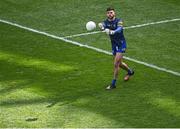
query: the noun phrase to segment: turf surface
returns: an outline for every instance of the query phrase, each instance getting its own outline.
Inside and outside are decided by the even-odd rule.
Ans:
[[[0,22],[0,121],[0,128],[11,127],[85,127],[180,127],[180,102],[179,104],[180,97],[179,92],[180,78],[177,76],[149,68],[145,66],[131,62],[126,61],[136,72],[135,76],[128,82],[123,82],[123,77],[126,73],[121,70],[119,79],[117,83],[117,89],[109,92],[104,90],[105,86],[109,83],[112,78],[112,57],[84,48],[79,47],[57,40],[24,30]],[[45,0],[43,2],[39,0],[5,0],[0,2],[0,18],[11,21],[60,36],[63,36],[85,32],[84,24],[91,19],[97,22],[102,21],[105,8],[109,5],[114,5],[125,21],[126,26],[137,24],[180,17],[180,4],[178,0],[168,0],[148,1],[128,0],[124,2],[115,0],[111,2],[105,1],[103,2],[95,0],[90,1],[84,0],[66,0],[59,1],[55,0],[51,1]],[[127,56],[128,56],[179,72],[180,67],[179,56],[180,25],[178,21],[172,23],[164,24],[129,30],[125,31],[128,43],[128,47]],[[110,50],[108,39],[104,34],[98,34],[70,39],[98,47],[106,50]]]

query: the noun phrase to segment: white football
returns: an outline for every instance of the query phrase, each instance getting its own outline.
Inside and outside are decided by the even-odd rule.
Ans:
[[[88,23],[87,21],[86,28],[89,32],[90,31],[94,30],[96,27],[96,23],[92,21],[89,21]]]

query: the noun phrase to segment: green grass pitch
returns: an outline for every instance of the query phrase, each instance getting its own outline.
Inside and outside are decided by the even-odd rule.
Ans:
[[[112,57],[86,48],[80,47],[64,42],[60,40],[54,39],[16,27],[6,24],[0,22],[0,128],[10,128],[14,127],[19,128],[57,128],[70,127],[81,128],[94,127],[98,128],[105,127],[111,128],[124,127],[129,128],[142,127],[147,128],[180,127],[180,77],[172,74],[160,71],[129,61],[125,60],[136,72],[134,77],[128,82],[123,82],[124,71],[120,71],[119,79],[117,83],[117,88],[112,91],[106,91],[105,88],[111,81],[113,68]],[[9,21],[32,28],[47,32],[59,36],[64,36],[86,32],[85,25],[87,21],[92,20],[97,23],[105,19],[105,9],[109,6],[113,5],[117,13],[117,17],[123,17],[126,26],[141,24],[169,19],[180,18],[180,0],[124,0],[114,0],[110,2],[107,0],[100,1],[96,0],[37,0],[4,0],[0,2],[0,18]],[[128,45],[126,56],[136,59],[178,72],[180,72],[180,21],[179,21],[125,30],[125,34]],[[102,33],[92,35],[88,35],[69,39],[75,41],[110,51],[110,45],[108,37]]]

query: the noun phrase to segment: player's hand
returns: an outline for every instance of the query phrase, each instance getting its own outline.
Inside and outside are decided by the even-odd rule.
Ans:
[[[109,35],[110,33],[110,29],[105,29],[106,34]]]
[[[115,33],[115,31],[113,31],[115,30],[105,29],[106,34],[109,35],[114,35]]]
[[[102,30],[104,30],[104,27],[102,23],[98,23],[99,28]]]
[[[115,33],[115,31],[114,30],[110,30],[109,33],[109,35],[114,35]]]

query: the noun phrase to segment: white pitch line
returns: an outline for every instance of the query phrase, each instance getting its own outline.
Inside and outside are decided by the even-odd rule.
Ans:
[[[69,38],[78,37],[82,36],[95,34],[100,33],[105,31],[95,31],[93,32],[84,33],[72,35],[63,37],[64,38]]]
[[[127,27],[124,27],[124,29],[130,29],[143,27],[151,25],[161,24],[171,22],[180,21],[180,18],[175,18],[177,19],[172,19],[160,21],[154,22],[143,24],[135,25]],[[70,38],[83,36],[95,34],[105,32],[103,31],[95,31],[93,32],[83,33],[79,34],[71,35],[63,37],[64,38]]]
[[[31,32],[37,33],[42,35],[46,35],[45,36],[60,40],[65,42],[73,44],[78,46],[87,48],[95,51],[109,55],[112,55],[112,53],[108,51],[101,49],[95,47],[82,44],[79,42],[74,41],[66,39],[62,37],[57,36],[41,31],[27,27],[14,23],[4,20],[0,19],[1,24],[2,23],[5,23],[10,25],[15,26],[22,29],[27,30]],[[176,71],[169,70],[165,68],[164,68],[151,64],[141,61],[128,57],[125,56],[124,58],[127,60],[138,63],[139,64],[141,64],[151,68],[155,69],[168,73],[178,76],[180,76],[180,73],[178,72],[174,72]]]

